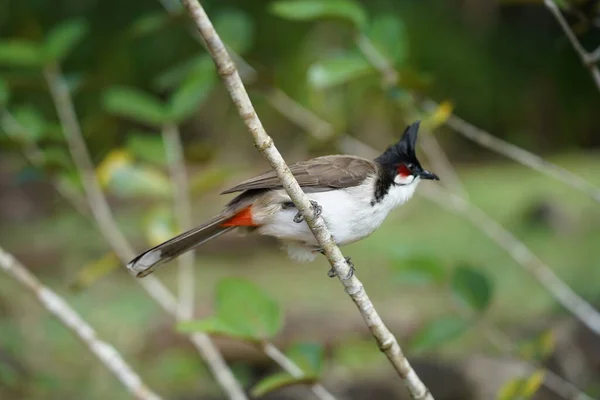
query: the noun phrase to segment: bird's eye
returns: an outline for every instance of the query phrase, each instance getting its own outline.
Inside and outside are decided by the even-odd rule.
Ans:
[[[411,175],[412,175],[411,169],[412,165],[413,164],[401,164],[398,168],[398,174],[403,178],[405,178]]]

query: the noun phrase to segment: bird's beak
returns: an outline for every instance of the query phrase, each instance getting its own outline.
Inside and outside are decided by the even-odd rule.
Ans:
[[[426,170],[422,170],[419,174],[419,176],[421,179],[428,180],[440,180],[438,176],[435,174],[431,172]]]

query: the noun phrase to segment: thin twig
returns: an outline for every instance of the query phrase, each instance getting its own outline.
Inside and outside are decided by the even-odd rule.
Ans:
[[[587,194],[596,201],[600,203],[600,189],[596,186],[577,175],[532,153],[498,138],[455,115],[451,115],[446,121],[446,125],[465,137],[491,150],[504,155],[518,162],[544,174],[560,181]],[[424,101],[425,108],[432,110],[438,107],[438,104],[431,100]]]
[[[92,327],[86,323],[77,312],[56,293],[44,285],[17,260],[10,254],[0,248],[0,268],[25,288],[33,293],[41,304],[45,308],[76,335],[88,348],[113,374],[136,399],[160,400],[160,397],[147,387],[134,370],[130,367],[113,346],[101,340]]]
[[[304,378],[305,373],[294,361],[289,358],[275,346],[269,342],[265,342],[262,346],[262,351],[282,368],[295,378]],[[314,395],[321,400],[336,400],[336,398],[319,382],[312,384],[311,389]]]
[[[75,194],[64,189],[60,183],[56,178],[52,177],[51,182],[53,187],[59,195],[63,197],[71,206],[81,214],[85,216],[89,215],[89,210],[84,200]],[[44,154],[34,141],[24,145],[22,152],[26,160],[33,166],[39,169],[44,169]],[[5,109],[1,118],[0,124],[7,133],[13,131],[19,131],[26,132],[27,130],[9,111]]]
[[[569,381],[544,366],[537,361],[525,361],[530,374],[539,369],[544,373],[544,385],[562,398],[570,400],[594,400]],[[511,338],[499,330],[491,326],[484,324],[482,328],[487,339],[491,343],[500,351],[506,354],[516,355],[518,351],[517,347],[513,344]]]
[[[421,147],[424,151],[431,165],[432,170],[439,174],[442,180],[449,189],[462,197],[468,199],[468,194],[456,170],[450,161],[448,157],[435,137],[433,132],[429,132],[429,134],[421,135]]]
[[[44,72],[62,127],[72,157],[83,182],[88,202],[102,234],[124,265],[135,256],[133,249],[121,232],[118,227],[99,184],[92,161],[85,143],[78,123],[70,93],[58,66],[50,66],[45,68]],[[220,385],[230,399],[239,400],[246,400],[247,397],[220,353],[207,335],[202,333],[195,333],[190,335],[190,339],[197,349]],[[177,301],[171,292],[155,277],[148,277],[151,279],[137,280],[147,293],[171,315],[176,316],[178,309]]]
[[[166,156],[170,172],[173,189],[173,198],[174,214],[177,220],[178,230],[183,231],[191,229],[192,215],[189,194],[188,179],[185,164],[183,147],[178,127],[174,124],[166,124],[163,128],[163,137],[165,145]],[[178,275],[179,309],[178,317],[182,320],[188,320],[193,317],[194,307],[194,290],[195,286],[194,271],[194,265],[195,259],[194,252],[188,252],[179,257]]]
[[[553,0],[544,0],[544,3],[556,19],[561,26],[565,34],[570,41],[575,50],[579,55],[584,66],[589,69],[591,74],[599,91],[600,89],[600,70],[596,64],[596,55],[588,53],[579,41],[560,11],[559,7],[555,4]]]
[[[366,293],[362,284],[355,274],[349,278],[350,268],[328,230],[323,218],[313,213],[310,202],[298,184],[281,155],[274,145],[273,140],[266,132],[254,109],[235,66],[232,60],[204,10],[197,0],[181,0],[184,6],[190,14],[209,50],[225,85],[244,122],[254,138],[254,142],[261,153],[265,156],[276,173],[283,187],[304,218],[344,287],[357,306],[376,341],[406,384],[412,397],[416,399],[434,399],[417,375],[402,352],[396,339],[384,324]]]
[[[504,155],[516,161],[563,182],[587,194],[596,201],[600,203],[600,189],[584,179],[575,174],[547,161],[536,155],[500,139],[482,130],[453,114],[444,123],[465,137],[487,148]],[[362,34],[357,36],[356,43],[367,59],[384,77],[392,77],[394,69],[392,64],[383,57],[367,36]],[[434,112],[439,106],[436,102],[427,99],[422,104],[426,111]],[[550,3],[549,8],[558,14],[559,22],[566,24],[555,4],[550,0],[545,0],[546,4]],[[600,80],[600,73],[595,65],[593,66],[594,77]],[[575,37],[575,41],[578,45],[577,49],[583,49]],[[566,31],[573,35],[567,24]],[[388,83],[394,80],[386,79]]]
[[[444,208],[460,214],[477,227],[498,245],[506,250],[510,256],[539,282],[561,305],[575,316],[592,331],[600,336],[600,313],[586,301],[578,295],[563,281],[523,243],[507,230],[481,210],[461,197],[438,188],[426,187],[420,193]]]
[[[530,374],[536,371],[543,371],[544,376],[544,380],[543,384],[562,398],[570,400],[594,400],[566,379],[550,370],[540,363],[534,360],[523,360],[528,373]],[[479,317],[477,324],[490,344],[504,354],[510,355],[518,358],[519,349],[511,338],[506,334],[483,319]],[[470,312],[461,307],[453,306],[453,311],[465,318],[469,319],[478,318],[474,312]]]

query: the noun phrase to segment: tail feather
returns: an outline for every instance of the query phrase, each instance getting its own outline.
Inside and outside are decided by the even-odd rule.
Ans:
[[[142,253],[128,263],[127,268],[138,277],[143,277],[151,273],[158,267],[206,242],[219,236],[235,228],[234,226],[226,226],[222,225],[232,216],[222,214],[202,225],[181,234]]]

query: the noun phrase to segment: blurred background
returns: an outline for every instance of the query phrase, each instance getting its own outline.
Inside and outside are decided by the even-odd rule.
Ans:
[[[494,0],[375,0],[336,5],[312,17],[269,1],[201,1],[232,52],[263,124],[288,162],[326,154],[365,150],[343,145],[350,136],[379,151],[397,140],[408,123],[423,119],[422,137],[430,137],[421,162],[442,177],[434,193],[418,196],[392,214],[373,236],[342,249],[352,260],[374,304],[437,399],[587,398],[560,395],[547,384],[556,373],[593,398],[600,398],[600,338],[571,316],[509,253],[468,218],[471,211],[455,213],[439,204],[450,203],[445,192],[454,190],[510,232],[583,298],[600,308],[600,206],[588,194],[480,146],[446,125],[452,112],[476,126],[559,165],[595,185],[600,185],[600,92],[544,1]],[[91,216],[79,175],[71,158],[43,72],[58,62],[75,105],[77,117],[100,183],[122,232],[138,252],[180,233],[173,211],[171,182],[162,131],[165,126],[178,126],[183,144],[194,226],[213,215],[230,199],[218,192],[270,167],[256,149],[186,15],[177,0],[59,0],[0,0],[0,128],[0,244],[79,311],[104,339],[112,343],[149,386],[168,399],[220,399],[224,396],[188,339],[174,329],[175,323],[129,276]],[[281,307],[282,329],[271,338],[283,351],[304,342],[318,361],[318,373],[325,385],[342,399],[407,398],[400,381],[370,336],[359,313],[337,281],[326,278],[327,260],[293,265],[271,240],[228,234],[196,251],[195,319],[215,315],[216,287],[226,278],[243,277]],[[15,282],[0,273],[0,399],[127,399],[129,394],[77,339]],[[241,382],[248,389],[280,369],[251,343],[219,335],[216,342]],[[562,13],[584,46],[591,52],[600,44],[597,0],[560,1]],[[398,73],[397,83],[385,79],[365,55],[359,38],[366,38]],[[306,386],[294,386],[267,394],[272,399],[312,398]],[[154,274],[176,293],[178,271],[174,263]],[[421,100],[428,98],[442,105],[426,111]],[[571,394],[573,388],[562,380],[558,385]]]

